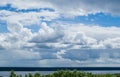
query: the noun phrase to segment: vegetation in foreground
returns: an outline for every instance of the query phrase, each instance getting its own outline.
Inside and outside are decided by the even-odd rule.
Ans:
[[[59,70],[61,71],[57,71],[51,74],[44,75],[40,75],[42,74],[36,72],[35,74],[30,74],[32,73],[27,74],[24,76],[22,77],[115,77],[120,77],[120,74],[93,74],[89,72],[82,72],[74,70],[75,71],[63,70]],[[23,76],[22,75],[18,75],[13,72],[15,71],[11,71],[10,76],[11,77],[21,77]]]

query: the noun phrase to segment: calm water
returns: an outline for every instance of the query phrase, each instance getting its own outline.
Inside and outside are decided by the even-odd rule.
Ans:
[[[19,74],[20,74],[24,77],[25,74],[32,73],[33,74],[37,72],[41,73],[42,75],[47,74],[49,74],[54,72],[56,71],[17,71],[14,73]],[[91,72],[95,74],[99,74],[98,73],[100,74],[109,73],[120,73],[120,71],[84,71],[87,72]],[[4,72],[0,72],[0,76],[7,77],[9,77],[10,73],[10,71],[2,71]]]

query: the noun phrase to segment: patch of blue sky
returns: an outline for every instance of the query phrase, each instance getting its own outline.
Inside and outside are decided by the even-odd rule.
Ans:
[[[0,10],[6,10],[16,12],[24,12],[22,13],[29,12],[39,12],[43,10],[50,11],[50,12],[54,12],[55,10],[51,8],[37,8],[25,9],[18,9],[11,6],[11,4],[8,4],[4,6],[0,6]]]
[[[73,18],[69,19],[71,18],[66,18],[62,17],[58,20],[60,21],[70,23],[81,23],[89,25],[91,24],[92,25],[98,25],[106,27],[113,26],[120,27],[120,16],[113,16],[109,14],[99,13],[95,14],[90,14],[87,16],[77,16]]]
[[[0,21],[0,33],[5,33],[9,32],[7,28],[7,26],[6,22],[2,21]]]
[[[39,31],[40,27],[41,26],[37,25],[33,24],[35,25],[25,26],[25,27],[29,29],[34,33]]]

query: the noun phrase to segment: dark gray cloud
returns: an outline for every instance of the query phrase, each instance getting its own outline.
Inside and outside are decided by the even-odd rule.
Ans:
[[[119,55],[120,55],[119,49],[72,49],[70,50],[65,50],[64,54],[63,52],[62,54],[60,50],[59,55],[57,52],[58,55],[65,59],[69,59],[75,61],[73,60],[84,61],[89,61],[87,62],[92,61],[90,62],[94,61],[99,62],[100,58],[102,63],[103,62],[104,63],[105,62],[109,62],[109,59],[119,59]],[[114,60],[110,62],[112,63],[116,62],[114,61]]]
[[[53,4],[54,7],[55,5],[55,9],[61,13],[69,16],[66,17],[70,16],[74,16],[83,15],[93,14],[102,12],[103,13],[107,13],[113,15],[119,15],[120,11],[120,4],[119,6],[120,2],[119,0],[101,0],[103,1],[99,0],[64,0],[66,1],[62,0],[57,0],[51,1],[53,0],[47,0],[52,4]]]

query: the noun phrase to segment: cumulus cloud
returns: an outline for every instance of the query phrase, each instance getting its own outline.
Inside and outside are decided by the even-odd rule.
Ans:
[[[77,63],[69,66],[75,66],[73,65],[79,66],[79,64],[82,64],[82,66],[86,66],[88,65],[86,64],[91,64],[87,66],[95,66],[95,65],[91,63],[93,63],[97,64],[96,66],[101,66],[105,65],[112,66],[112,64],[116,63],[117,65],[119,62],[119,30],[120,32],[119,28],[115,27],[107,27],[93,26],[89,26],[81,24],[74,24],[74,26],[73,26],[69,24],[69,27],[66,28],[62,30],[63,34],[63,36],[58,38],[60,39],[60,40],[52,42],[48,41],[41,42],[40,40],[35,41],[31,41],[37,44],[34,46],[38,48],[38,51],[42,51],[47,52],[44,56],[45,59],[39,61],[41,65],[45,60],[46,64],[46,65],[44,66],[49,66],[47,64],[49,61],[55,63],[52,61],[58,61],[58,63],[61,63],[61,61],[68,61]],[[53,33],[56,33],[54,29],[55,28],[50,27],[44,23],[47,27],[46,28],[47,30],[52,29],[52,31],[51,32],[45,31],[45,33],[50,35],[49,32],[50,34],[53,30]],[[37,39],[42,38],[42,36],[40,37],[34,37],[34,39],[37,38]],[[50,36],[46,38],[48,39],[52,36]],[[55,40],[55,38],[50,38],[53,40]],[[38,33],[39,35],[36,36],[40,36],[39,31]],[[45,29],[42,27],[41,27],[41,29]],[[98,36],[102,38],[95,37]],[[63,66],[67,63],[65,62],[64,62],[65,64]],[[49,56],[49,57],[47,56],[48,54]],[[61,33],[60,30],[59,32]],[[104,33],[105,32],[107,33]],[[103,36],[105,37],[102,37]]]
[[[10,58],[8,57],[13,57],[13,60],[9,60],[9,62],[18,62],[15,60],[27,61],[31,61],[30,63],[33,61],[39,65],[39,63],[42,67],[42,63],[46,62],[46,64],[47,64],[48,61],[55,63],[54,60],[58,62],[59,63],[64,62],[64,64],[63,66],[69,63],[73,63],[69,66],[79,66],[79,64],[86,64],[87,67],[87,64],[98,63],[109,64],[109,62],[115,63],[119,63],[119,45],[120,35],[119,33],[120,29],[116,27],[106,27],[94,26],[90,26],[82,24],[66,24],[67,28],[63,26],[63,25],[64,24],[53,24],[49,25],[45,22],[42,22],[38,31],[39,32],[32,33],[31,30],[23,26],[20,22],[12,21],[8,21],[8,22],[7,26],[9,31],[8,33],[0,34],[0,47],[1,51],[6,51],[1,53],[2,56],[1,57],[2,61],[6,61]],[[59,25],[62,25],[62,26],[60,26],[64,28],[59,28]],[[8,55],[5,59],[4,55]],[[26,54],[30,56],[25,56]],[[50,64],[51,66],[54,64]],[[45,66],[49,66],[50,65],[46,65]],[[116,61],[113,60],[116,59]],[[67,60],[68,62],[68,63],[66,62]],[[2,62],[5,63],[7,62]]]
[[[32,40],[32,41],[37,43],[48,42],[53,42],[59,40],[59,38],[63,37],[62,36],[62,32],[59,33],[59,32],[52,28],[48,26],[47,25],[44,21],[41,25],[41,27],[39,31]]]
[[[108,27],[92,26],[87,26],[86,24],[86,26],[82,24],[74,24],[74,26],[69,24],[67,26],[69,25],[69,28],[65,29],[59,30],[59,32],[54,29],[55,28],[48,26],[44,21],[41,25],[41,27],[38,33],[37,32],[31,41],[32,42],[37,44],[44,43],[44,46],[50,48],[55,48],[70,49],[68,48],[72,49],[87,48],[96,49],[100,48],[104,49],[105,48],[109,48],[108,45],[111,45],[111,48],[119,48],[119,42],[115,42],[118,41],[119,41],[120,34],[119,33],[120,29],[116,27]],[[56,24],[53,25],[57,26]],[[62,25],[61,23],[60,25]]]
[[[0,48],[1,46],[0,52],[1,52],[0,56],[1,60],[4,64],[6,66],[9,66],[8,63],[9,64],[10,62],[11,66],[10,64],[11,67],[13,65],[14,66],[15,64],[13,63],[19,61],[23,60],[28,61],[26,60],[41,59],[40,54],[41,53],[31,51],[31,49],[23,49],[23,46],[28,46],[26,45],[31,46],[33,45],[31,44],[28,45],[28,40],[30,40],[31,39],[33,35],[31,31],[32,30],[30,30],[26,28],[24,28],[22,24],[18,22],[9,21],[8,23],[7,21],[7,27],[9,31],[8,33],[0,33]],[[22,66],[22,62],[20,65]],[[4,66],[2,65],[0,65],[0,66]]]
[[[87,36],[82,32],[78,31],[79,32],[72,32],[68,30],[69,31],[65,32],[65,37],[63,39],[64,42],[67,43],[77,44],[82,45],[89,45],[96,44],[96,42],[97,44],[96,39],[91,38]]]
[[[120,1],[118,0],[111,1],[107,0],[102,1],[90,0],[91,1],[85,0],[53,0],[55,1],[49,0],[22,0],[18,1],[14,0],[1,0],[0,5],[4,7],[9,5],[9,8],[15,8],[15,10],[0,10],[0,21],[5,21],[7,25],[8,32],[6,33],[0,33],[0,59],[2,62],[0,66],[4,65],[9,66],[9,65],[14,66],[22,66],[23,61],[24,63],[23,67],[24,66],[35,66],[33,65],[40,66],[93,66],[99,66],[108,65],[113,66],[114,62],[118,67],[120,56],[119,58],[120,40],[120,28],[118,27],[102,27],[98,25],[91,25],[77,24],[58,22],[58,23],[55,21],[59,21],[59,18],[66,17],[84,16],[85,15],[100,13],[101,12],[105,14],[118,15],[119,15],[119,5]],[[34,27],[39,26],[38,30],[35,31],[37,32],[33,32],[27,27],[33,25]],[[41,11],[36,11],[16,12],[19,10],[39,10]],[[52,9],[52,11],[49,10]]]

